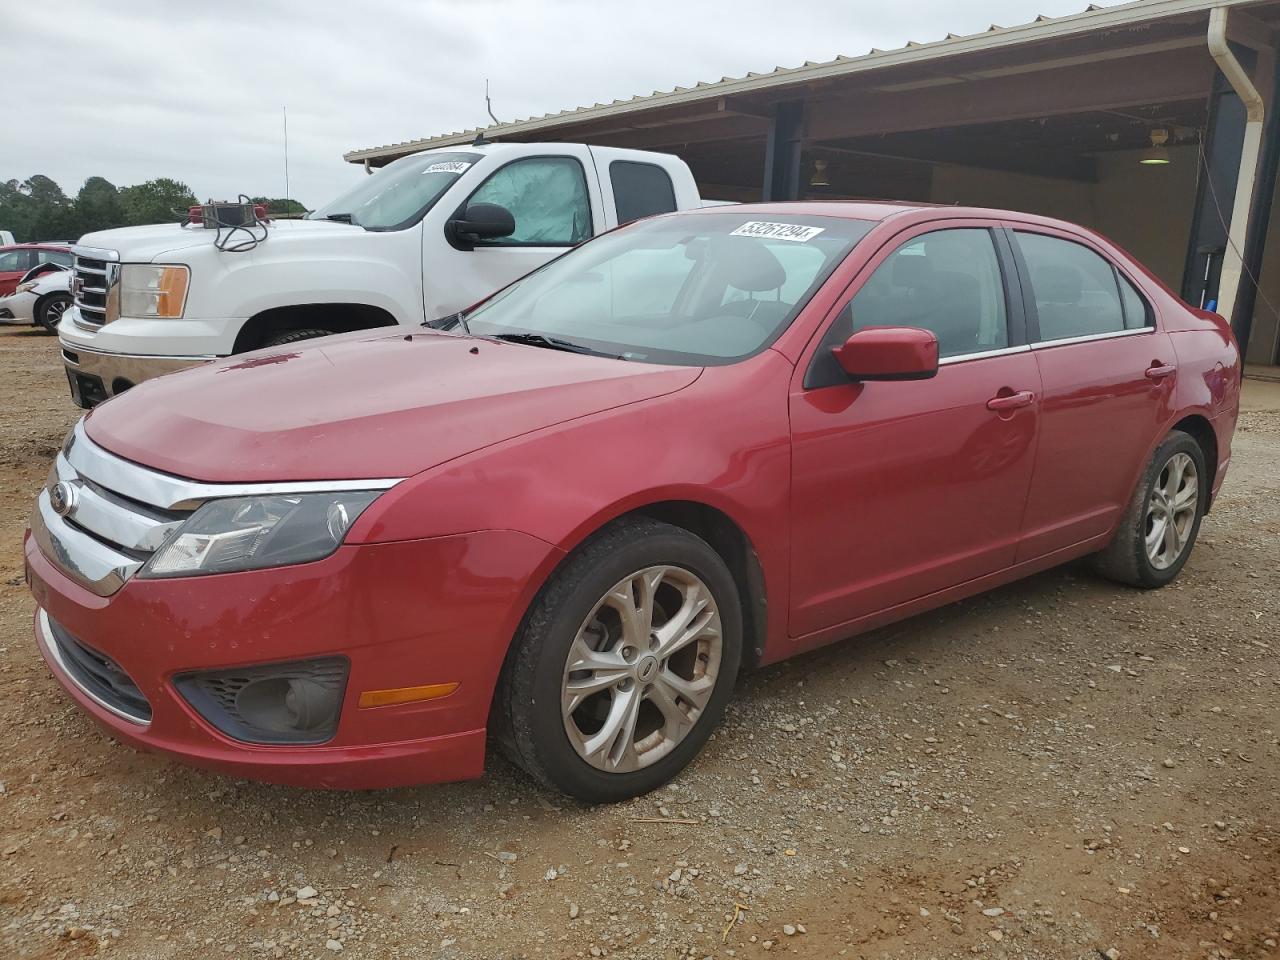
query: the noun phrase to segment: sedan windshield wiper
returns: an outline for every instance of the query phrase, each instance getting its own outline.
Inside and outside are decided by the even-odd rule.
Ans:
[[[349,224],[354,224],[353,218],[351,213],[337,213],[326,215],[323,219],[328,221],[341,222]]]
[[[621,360],[623,356],[593,349],[574,342],[530,332],[517,333],[489,334],[492,339],[544,348]]]

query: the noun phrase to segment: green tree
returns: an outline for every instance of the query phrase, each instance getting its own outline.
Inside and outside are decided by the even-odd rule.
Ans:
[[[74,212],[78,234],[113,228],[128,225],[128,220],[120,193],[114,185],[102,177],[94,176],[87,179],[74,200]]]
[[[134,225],[173,222],[184,217],[186,209],[198,202],[194,194],[186,184],[167,178],[158,178],[138,185],[126,187],[119,191],[120,197],[128,223]]]
[[[29,197],[22,191],[20,182],[16,179],[0,182],[0,227],[11,232],[19,239],[26,239],[32,236],[31,223],[34,207]]]
[[[27,220],[24,232],[40,239],[75,239],[69,235],[75,230],[75,220],[71,202],[55,181],[44,175],[37,174],[22,182],[17,189],[26,201]]]
[[[265,204],[269,214],[279,216],[299,216],[307,212],[307,208],[297,200],[291,199],[259,197],[254,197],[250,199],[256,204]]]

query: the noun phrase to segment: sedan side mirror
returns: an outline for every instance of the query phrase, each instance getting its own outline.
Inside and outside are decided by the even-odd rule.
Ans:
[[[472,203],[467,206],[463,217],[452,219],[445,225],[449,238],[454,245],[464,249],[470,249],[480,240],[498,238],[511,235],[516,229],[515,219],[511,212],[501,205],[489,203]]]
[[[934,377],[938,371],[939,357],[938,339],[933,332],[919,328],[903,327],[868,327],[853,334],[844,344],[833,348],[835,359],[851,380],[862,381],[920,380]]]

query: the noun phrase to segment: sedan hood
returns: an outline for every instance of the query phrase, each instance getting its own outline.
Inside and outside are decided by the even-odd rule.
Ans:
[[[94,410],[84,422],[89,438],[113,453],[152,468],[194,480],[226,482],[393,478],[405,477],[489,445],[573,419],[680,390],[698,378],[701,368],[657,366],[444,334],[365,331],[234,357],[145,382]]]

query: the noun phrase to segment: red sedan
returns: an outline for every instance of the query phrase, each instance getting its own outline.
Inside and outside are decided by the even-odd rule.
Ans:
[[[239,357],[147,382],[91,412],[72,432],[39,499],[25,550],[39,645],[56,678],[82,707],[120,739],[237,775],[321,787],[381,787],[479,776],[489,736],[538,781],[587,801],[619,800],[657,787],[693,760],[722,716],[739,673],[1091,554],[1104,574],[1131,587],[1160,588],[1181,571],[1228,467],[1241,377],[1239,351],[1221,317],[1189,308],[1112,243],[1070,224],[1011,213],[866,203],[732,206],[646,220],[595,239],[434,329],[366,331]]]
[[[41,243],[31,243],[0,246],[0,296],[7,296],[14,293],[19,282],[30,269],[41,264],[52,262],[67,267],[71,267],[73,256],[69,247],[64,245]]]

